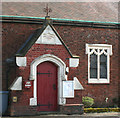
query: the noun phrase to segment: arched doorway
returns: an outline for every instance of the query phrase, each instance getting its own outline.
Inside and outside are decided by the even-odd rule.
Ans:
[[[31,63],[30,70],[30,80],[33,80],[33,98],[30,98],[30,106],[37,106],[37,105],[39,106],[37,99],[38,99],[37,92],[37,84],[38,86],[37,77],[37,66],[45,62],[51,62],[52,64],[57,66],[57,90],[58,88],[57,93],[57,105],[59,105],[66,104],[66,100],[67,99],[63,98],[63,86],[62,81],[63,81],[67,80],[65,78],[65,71],[66,65],[61,59],[54,55],[48,54],[44,54],[46,55],[43,55],[39,57],[38,57]]]

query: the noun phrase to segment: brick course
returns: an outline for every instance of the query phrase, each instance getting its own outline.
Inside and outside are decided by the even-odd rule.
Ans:
[[[95,28],[71,26],[54,25],[55,28],[63,40],[70,50],[74,55],[80,56],[80,62],[78,67],[76,68],[70,68],[70,73],[69,71],[68,79],[72,81],[73,77],[77,77],[81,84],[83,85],[84,89],[81,93],[81,91],[75,91],[75,98],[73,99],[67,99],[67,103],[72,104],[80,104],[82,101],[81,96],[87,96],[91,97],[95,99],[95,106],[104,107],[108,105],[113,106],[112,98],[118,98],[118,85],[120,81],[119,80],[120,78],[118,74],[120,69],[118,65],[120,64],[119,59],[120,59],[119,50],[118,43],[119,45],[118,34],[119,30],[117,29],[113,29]],[[70,56],[67,51],[63,45],[50,45],[34,44],[25,56],[27,57],[27,67],[13,67],[11,68],[15,68],[11,70],[12,75],[10,76],[9,77],[7,81],[6,76],[6,71],[8,67],[5,62],[6,59],[11,57],[14,56],[17,51],[27,39],[30,35],[32,33],[37,29],[42,27],[42,25],[36,24],[31,24],[9,23],[3,23],[2,28],[3,32],[2,41],[3,47],[2,45],[3,67],[3,90],[7,90],[6,82],[8,81],[9,86],[15,78],[15,76],[23,76],[23,87],[22,91],[11,91],[11,93],[9,101],[10,110],[12,115],[22,113],[25,114],[24,111],[30,112],[32,114],[31,109],[35,109],[34,110],[36,114],[36,108],[32,107],[29,106],[29,100],[33,95],[32,91],[33,87],[29,89],[25,89],[24,86],[24,81],[29,80],[30,68],[30,64],[35,58],[44,54],[52,54],[59,57],[61,59],[65,62],[68,67],[69,67],[69,60],[66,58],[70,58]],[[109,44],[113,46],[113,54],[110,58],[110,83],[108,84],[88,84],[88,55],[84,53],[86,48],[85,45],[86,43],[95,44]],[[12,99],[13,95],[18,97],[18,102],[16,103],[12,103]],[[104,102],[106,97],[108,97],[108,103]],[[18,113],[17,110],[22,112]]]

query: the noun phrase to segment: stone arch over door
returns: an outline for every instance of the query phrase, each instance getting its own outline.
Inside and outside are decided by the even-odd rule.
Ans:
[[[61,59],[54,55],[48,54],[46,54],[38,57],[34,60],[33,61],[30,66],[30,80],[33,80],[33,98],[30,98],[30,105],[33,106],[37,106],[37,74],[36,76],[37,69],[37,65],[38,65],[43,62],[48,61],[52,62],[53,63],[58,66],[58,76],[57,74],[58,78],[58,105],[61,105],[66,103],[66,99],[64,98],[63,97],[63,86],[62,81],[65,80],[65,73],[66,65]]]

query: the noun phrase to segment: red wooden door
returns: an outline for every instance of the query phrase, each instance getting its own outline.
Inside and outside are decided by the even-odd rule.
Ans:
[[[37,97],[38,111],[56,111],[57,109],[57,66],[50,62],[44,62],[40,64],[37,67]]]

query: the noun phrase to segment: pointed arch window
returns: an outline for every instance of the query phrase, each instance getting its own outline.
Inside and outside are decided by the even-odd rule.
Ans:
[[[97,78],[97,55],[93,53],[93,54],[90,55],[90,78]]]
[[[110,55],[112,55],[112,45],[102,44],[86,44],[86,54],[88,54],[88,83],[109,83],[110,75],[109,76],[110,72],[109,74],[110,70],[109,72],[110,66]]]

